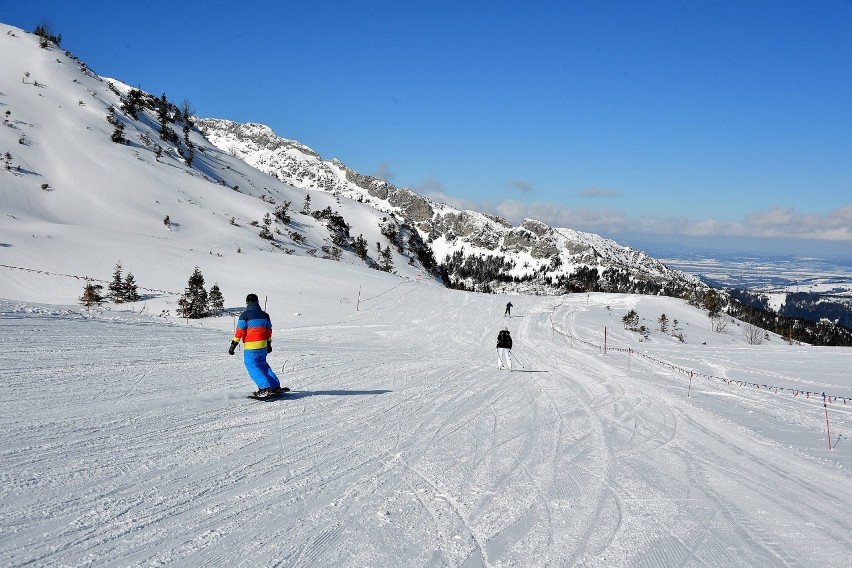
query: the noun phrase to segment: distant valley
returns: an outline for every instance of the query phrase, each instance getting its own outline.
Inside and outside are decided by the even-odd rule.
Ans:
[[[847,327],[852,326],[852,258],[825,258],[767,255],[746,255],[742,253],[713,252],[704,250],[700,252],[675,252],[661,248],[647,251],[669,267],[692,275],[714,287],[728,289],[740,289],[766,297],[768,307],[784,315],[814,320],[828,318]]]

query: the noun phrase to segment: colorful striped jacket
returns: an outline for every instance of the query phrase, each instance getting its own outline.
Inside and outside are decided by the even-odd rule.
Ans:
[[[256,302],[248,305],[247,309],[242,313],[238,321],[233,341],[238,342],[244,340],[244,350],[253,350],[266,349],[269,341],[272,337],[272,327],[269,315],[264,311],[260,307]]]

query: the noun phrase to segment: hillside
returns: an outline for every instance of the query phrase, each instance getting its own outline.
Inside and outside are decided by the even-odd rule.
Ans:
[[[119,81],[100,78],[78,59],[52,45],[41,49],[35,36],[8,26],[0,26],[0,50],[13,56],[0,59],[0,103],[5,122],[0,130],[0,153],[4,158],[4,169],[0,171],[0,231],[4,266],[106,280],[119,260],[133,272],[139,285],[154,290],[181,291],[195,265],[220,284],[242,281],[240,276],[256,262],[280,263],[287,255],[337,259],[341,262],[376,267],[381,257],[372,246],[381,240],[399,277],[432,278],[408,247],[392,247],[381,233],[384,215],[361,203],[330,195],[293,188],[212,146],[170,100],[164,100],[166,140],[159,115],[161,99],[145,94],[135,120],[127,109],[131,89]],[[72,302],[81,294],[82,284],[70,278],[45,278],[37,293],[19,273],[5,269],[0,286],[0,296],[38,301]],[[371,247],[363,261],[349,248],[337,246],[333,224],[320,212],[344,210],[351,237],[362,236]],[[158,282],[153,277],[158,264],[174,268]],[[124,140],[121,144],[111,140],[120,126]],[[265,225],[271,238],[259,236]],[[309,208],[303,207],[310,192]]]

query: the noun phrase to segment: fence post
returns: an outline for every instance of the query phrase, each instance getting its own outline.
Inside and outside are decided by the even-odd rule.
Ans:
[[[828,411],[827,406],[826,397],[825,393],[822,393],[826,419],[827,432],[828,438],[828,446],[829,450],[832,450],[830,430]]]
[[[691,385],[693,373],[694,372],[690,371],[689,376],[689,383],[688,394],[688,398],[690,398],[691,390]]]

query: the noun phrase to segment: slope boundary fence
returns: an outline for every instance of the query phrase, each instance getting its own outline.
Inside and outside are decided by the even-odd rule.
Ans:
[[[655,357],[629,347],[613,347],[603,345],[577,337],[572,333],[559,329],[554,322],[554,314],[561,303],[553,308],[549,320],[551,331],[568,339],[581,345],[598,350],[604,354],[610,351],[627,354],[629,358],[634,355],[660,367],[676,372],[688,377],[689,382],[687,398],[691,394],[692,379],[703,379],[719,381],[729,386],[736,386],[752,388],[778,394],[790,394],[796,397],[802,396],[809,400],[820,401],[825,414],[829,450],[832,449],[828,409],[830,404],[842,402],[845,407],[848,403],[851,397],[804,389],[779,386],[765,383],[760,383],[717,376],[692,370]]]
[[[55,276],[74,279],[86,282],[92,282],[108,284],[111,282],[110,281],[84,276],[60,273],[37,269],[0,264],[0,267],[15,270],[17,270],[49,276]],[[138,286],[138,289],[141,290],[169,295],[181,295],[180,292],[169,291],[160,289]]]

